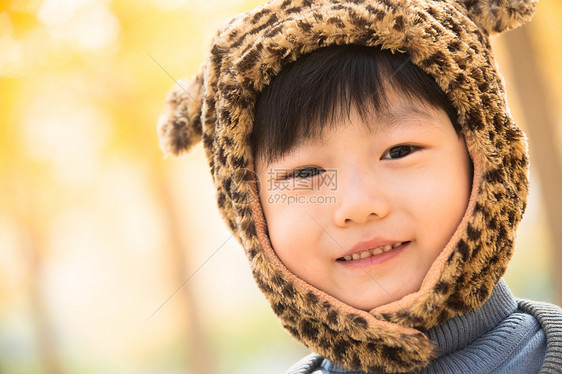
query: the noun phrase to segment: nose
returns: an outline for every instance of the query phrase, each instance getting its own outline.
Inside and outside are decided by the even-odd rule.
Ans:
[[[366,172],[361,172],[351,178],[339,178],[337,191],[338,190],[336,206],[333,215],[336,226],[344,227],[353,223],[360,224],[366,223],[371,220],[375,220],[383,218],[389,214],[391,207],[388,197],[383,185],[376,182],[373,176]]]

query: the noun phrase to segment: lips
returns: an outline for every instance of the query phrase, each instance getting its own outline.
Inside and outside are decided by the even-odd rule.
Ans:
[[[370,257],[384,253],[409,242],[394,242],[370,248],[362,249],[361,248],[369,245],[367,243],[363,243],[359,245],[354,247],[354,249],[350,250],[351,254],[338,258],[337,261],[341,261],[345,262],[358,260]]]

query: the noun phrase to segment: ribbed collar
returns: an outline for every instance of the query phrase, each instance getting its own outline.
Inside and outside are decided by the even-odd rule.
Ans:
[[[479,337],[491,330],[511,314],[518,308],[517,302],[506,284],[502,279],[495,287],[489,299],[477,310],[451,319],[427,331],[427,336],[432,340],[436,342],[439,349],[440,354],[445,355],[463,349]]]

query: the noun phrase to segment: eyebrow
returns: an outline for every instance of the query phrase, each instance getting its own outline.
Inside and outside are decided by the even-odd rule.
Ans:
[[[437,109],[437,108],[415,105],[402,105],[397,107],[393,107],[374,114],[374,118],[378,123],[394,126],[408,125],[411,123],[403,121],[410,119],[418,119],[435,120],[436,118],[435,114],[430,113]]]

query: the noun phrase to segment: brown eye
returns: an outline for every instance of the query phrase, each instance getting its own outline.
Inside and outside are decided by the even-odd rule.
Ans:
[[[383,155],[383,159],[397,159],[402,158],[408,155],[413,152],[418,148],[410,145],[400,145],[391,148]]]

